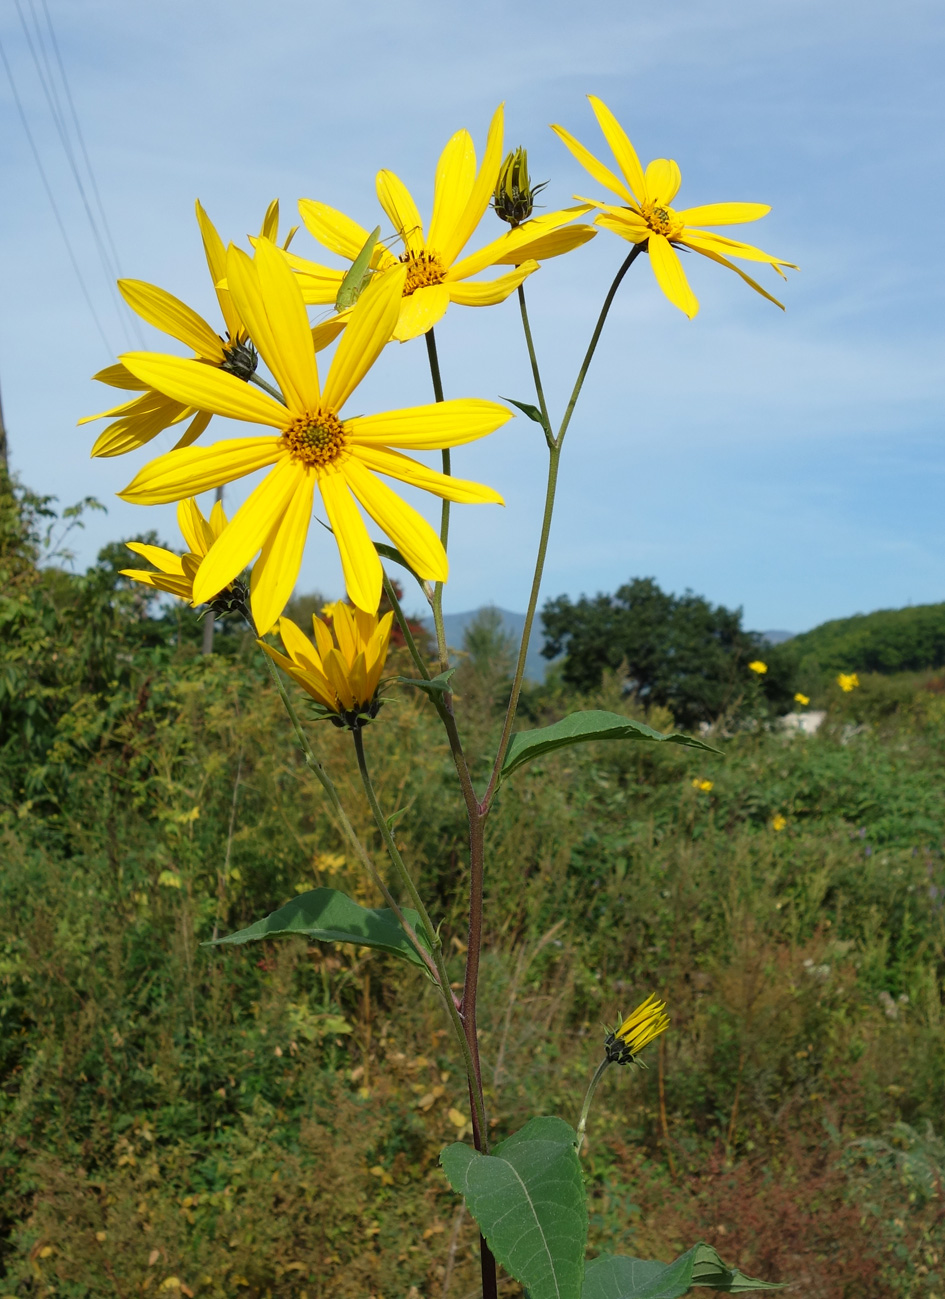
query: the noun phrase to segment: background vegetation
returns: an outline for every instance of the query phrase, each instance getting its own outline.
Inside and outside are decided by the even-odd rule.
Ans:
[[[69,574],[49,502],[5,492],[0,507],[0,1296],[328,1297],[473,1295],[477,1273],[474,1232],[436,1166],[442,1144],[468,1131],[466,1099],[442,1015],[419,974],[376,953],[292,942],[216,951],[199,943],[266,913],[298,891],[329,883],[374,902],[323,810],[250,639],[225,628],[206,657],[196,616],[177,605],[162,611],[118,576],[119,547],[84,576]],[[701,1236],[752,1274],[793,1281],[805,1297],[945,1295],[942,987],[945,962],[945,702],[929,674],[869,679],[851,696],[824,686],[827,721],[817,737],[787,736],[765,723],[771,705],[748,693],[718,757],[612,745],[563,751],[508,783],[490,829],[483,1051],[494,1132],[503,1136],[537,1110],[574,1119],[607,1026],[653,988],[666,997],[674,1022],[644,1071],[610,1071],[592,1114],[585,1163],[591,1197],[591,1247],[668,1258]],[[421,697],[394,690],[366,742],[387,809],[409,809],[396,828],[458,956],[464,929],[454,901],[463,874],[461,809],[452,801],[449,756]],[[463,724],[484,767],[510,662],[510,646],[488,621],[475,628],[456,681]],[[582,693],[557,672],[527,695],[525,725],[586,705],[645,715],[612,671]],[[375,841],[344,738],[326,726],[313,733],[368,842]],[[667,729],[670,711],[652,703],[647,720]]]

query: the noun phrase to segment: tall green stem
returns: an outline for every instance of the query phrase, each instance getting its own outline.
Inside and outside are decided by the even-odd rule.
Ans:
[[[403,611],[393,585],[386,572],[382,570],[383,589],[391,605],[395,617],[415,666],[423,678],[430,680],[430,673],[424,661]]]
[[[442,611],[443,582],[436,582],[434,589],[432,608],[440,669],[444,671],[449,667],[449,662]],[[444,398],[442,382],[437,353],[434,329],[432,327],[425,335],[428,359],[436,403],[443,402]],[[440,539],[444,552],[448,550],[450,514],[450,502],[443,498],[441,506]],[[448,477],[451,473],[451,457],[449,449],[443,449],[441,453],[442,461],[442,472]]]
[[[605,1057],[598,1067],[588,1087],[585,1097],[577,1129],[577,1150],[579,1154],[584,1142],[587,1121],[592,1100],[596,1089],[611,1061]]]
[[[550,418],[544,394],[537,357],[533,341],[527,309],[524,285],[519,285],[517,290],[523,327],[536,393],[539,403],[545,437],[550,451],[554,444],[554,439],[551,429]]]
[[[433,952],[439,983],[464,1060],[476,1128],[484,1131],[485,1121],[481,1091],[476,1065],[468,1042],[464,1024],[450,990],[450,981],[438,933],[431,920],[421,896],[406,866],[378,801],[366,763],[362,729],[353,730],[354,742],[361,779],[376,824],[395,869],[421,919]]]

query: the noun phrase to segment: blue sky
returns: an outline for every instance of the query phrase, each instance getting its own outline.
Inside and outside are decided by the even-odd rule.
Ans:
[[[559,121],[595,151],[602,143],[584,94],[597,93],[618,114],[642,157],[673,156],[683,171],[678,207],[730,199],[771,203],[763,222],[731,231],[803,267],[781,286],[784,314],[723,269],[693,256],[685,263],[702,309],[691,323],[662,297],[643,258],[624,282],[569,435],[544,595],[595,593],[640,575],[744,609],[749,627],[802,630],[830,617],[945,598],[943,351],[944,10],[938,0],[779,0],[673,4],[429,3],[335,5],[287,0],[266,14],[246,0],[130,5],[113,0],[47,1],[123,274],[165,286],[215,321],[217,316],[192,210],[198,195],[224,236],[242,242],[276,195],[289,219],[299,196],[324,200],[371,226],[381,219],[373,179],[381,166],[398,172],[428,214],[437,154],[456,128],[469,127],[480,151],[495,104],[506,101],[508,145],[525,144],[550,206],[597,189],[547,128]],[[102,341],[80,290],[0,66],[4,126],[0,146],[0,387],[14,468],[28,485],[68,503],[92,493],[109,506],[77,540],[80,564],[105,542],[153,527],[176,544],[173,507],[140,509],[113,497],[149,455],[173,445],[168,433],[134,456],[91,462],[92,433],[75,419],[109,404],[109,392],[87,376],[139,341],[115,308],[19,22],[16,0],[0,9],[0,39],[108,344]],[[497,486],[507,507],[455,507],[447,607],[525,606],[542,491],[545,452],[538,427],[522,419],[453,457],[456,472]],[[543,267],[528,283],[530,305],[553,410],[561,409],[604,293],[627,245],[604,231],[588,247]],[[447,396],[532,397],[514,301],[488,310],[453,308],[437,331]],[[423,343],[389,347],[362,390],[365,411],[430,400]],[[340,594],[340,574],[327,537],[314,528],[299,587]],[[20,0],[20,11],[43,18],[42,0]],[[146,345],[163,351],[166,339],[142,325]],[[317,255],[303,230],[296,250]]]

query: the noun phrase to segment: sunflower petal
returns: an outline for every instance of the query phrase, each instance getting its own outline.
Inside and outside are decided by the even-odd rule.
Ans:
[[[566,130],[558,125],[552,125],[551,129],[555,132],[576,159],[597,182],[629,204],[636,206],[634,196],[624,183]]]
[[[664,236],[651,233],[648,245],[648,250],[656,279],[665,296],[691,319],[698,313],[698,302],[690,288],[678,255]]]
[[[109,458],[129,452],[145,445],[165,429],[173,426],[189,416],[194,408],[165,399],[165,404],[137,414],[131,414],[108,425],[95,441],[90,454],[97,458]]]
[[[518,253],[499,257],[494,260],[494,265],[518,265],[524,258],[540,262],[566,253],[590,241],[598,233],[593,226],[581,224],[562,228],[531,239]]]
[[[301,629],[289,618],[284,616],[279,619],[279,634],[287,651],[294,663],[316,671],[320,671],[320,663],[316,652],[311,642]]]
[[[442,449],[467,443],[491,433],[511,419],[511,413],[499,404],[480,399],[452,399],[439,403],[402,409],[371,416],[360,416],[344,421],[352,446],[392,446],[409,449]]]
[[[140,504],[162,504],[179,500],[225,484],[273,464],[284,456],[280,438],[261,437],[225,441],[206,448],[194,447],[171,451],[144,466],[124,491],[118,494],[121,499]]]
[[[167,575],[139,570],[120,570],[121,574],[135,581],[175,596],[190,603],[192,594],[190,579],[184,576]]]
[[[733,271],[746,283],[762,296],[784,311],[784,305],[736,265],[723,256],[709,249],[693,245],[693,250]]]
[[[676,211],[676,216],[687,225],[706,225],[713,226],[745,223],[760,219],[770,212],[770,206],[764,204],[730,202],[698,206],[690,209]]]
[[[445,284],[438,284],[420,288],[408,297],[402,299],[398,321],[392,336],[400,342],[408,341],[425,333],[439,322],[447,310],[450,302],[450,287]]]
[[[463,306],[486,306],[501,303],[531,274],[539,269],[538,262],[526,260],[514,270],[492,280],[483,282],[464,281],[459,283],[447,283],[450,301]]]
[[[202,558],[209,550],[215,539],[215,535],[194,498],[190,497],[179,501],[177,511],[177,522],[189,552]]]
[[[443,474],[388,448],[360,447],[346,464],[345,472],[356,458],[370,470],[426,490],[442,498],[462,503],[489,504],[504,504],[503,498],[492,489],[484,485]]]
[[[338,315],[313,326],[311,332],[314,351],[317,353],[323,350],[336,339],[346,326],[347,318]]]
[[[276,622],[291,597],[299,572],[311,518],[315,479],[315,472],[296,465],[298,477],[284,511],[267,538],[259,558],[253,568],[251,580],[251,604],[254,622],[260,635],[265,635]]]
[[[439,159],[435,176],[433,211],[428,236],[429,247],[436,251],[449,246],[450,240],[460,221],[471,196],[475,180],[476,164],[474,144],[468,130],[460,130],[450,138]]]
[[[208,426],[212,418],[212,412],[198,412],[175,444],[173,449],[180,449],[192,445]]]
[[[345,477],[341,472],[322,476],[318,485],[339,550],[347,591],[352,602],[368,612],[376,612],[380,599],[382,583],[381,564],[362,517],[349,490]]]
[[[400,315],[403,289],[408,268],[402,265],[372,277],[353,309],[333,357],[324,388],[322,403],[325,409],[338,411],[363,378],[392,337]]]
[[[646,189],[649,202],[659,204],[670,204],[678,191],[681,181],[681,172],[675,161],[667,159],[655,159],[648,164],[645,174]]]
[[[741,258],[770,264],[777,270],[783,266],[797,270],[797,266],[775,257],[756,247],[710,232],[686,228],[678,240],[701,252],[712,251],[725,256]]]
[[[359,501],[420,576],[426,580],[445,581],[448,575],[448,561],[440,540],[429,523],[385,484],[379,481],[357,457],[351,457],[345,464],[343,472],[349,486]]]
[[[289,508],[294,494],[302,485],[303,469],[288,457],[284,457],[254,490],[237,511],[227,527],[215,541],[200,565],[194,583],[194,603],[201,603],[209,600],[235,579],[264,545],[277,522]]]
[[[407,252],[420,252],[424,246],[424,236],[422,222],[414,200],[404,184],[395,174],[385,169],[378,173],[376,183],[377,195],[382,207],[399,235],[403,238]]]
[[[118,287],[127,304],[144,320],[187,345],[203,359],[219,364],[226,358],[222,341],[199,315],[173,295],[156,286],[137,280],[119,279]]]
[[[625,209],[605,208],[595,217],[595,225],[608,230],[636,244],[646,242],[652,231],[642,217]]]
[[[365,243],[369,232],[343,213],[323,203],[308,199],[301,199],[298,203],[298,210],[306,228],[316,241],[326,248],[350,261],[355,259]]]
[[[216,295],[231,340],[242,338],[245,333],[226,284],[226,258],[225,247],[216,229],[198,200],[196,204],[196,215],[201,234],[206,259]]]
[[[291,410],[299,413],[317,409],[320,401],[318,377],[309,324],[301,291],[280,250],[266,240],[257,240],[254,260],[232,244],[228,251],[227,280],[236,305],[253,341],[275,377]]]
[[[611,111],[600,99],[590,94],[588,98],[599,125],[624,176],[631,192],[640,204],[646,200],[648,195],[644,172],[637,153],[625,132]]]
[[[156,568],[163,574],[181,577],[185,574],[181,557],[163,548],[139,542],[126,543],[126,548],[139,555]]]
[[[451,264],[458,256],[478,226],[488,206],[494,192],[502,159],[504,119],[504,106],[500,104],[492,118],[488,132],[486,148],[482,163],[462,212],[439,251],[446,265]]]
[[[158,353],[127,353],[120,359],[152,388],[174,400],[197,409],[242,420],[282,428],[289,418],[283,406],[229,373],[196,361]]]
[[[145,386],[120,363],[116,363],[97,372],[91,377],[95,380],[119,388],[135,391],[139,391]]]

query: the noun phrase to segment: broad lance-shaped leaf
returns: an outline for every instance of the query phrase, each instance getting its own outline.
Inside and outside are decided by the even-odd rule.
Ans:
[[[584,1183],[576,1148],[576,1133],[565,1121],[551,1116],[531,1119],[521,1130],[484,1155],[459,1142],[442,1151],[440,1161],[452,1188],[462,1196],[499,1264],[525,1287],[530,1299],[581,1299],[587,1231],[587,1216]]]
[[[515,733],[511,738],[500,775],[503,780],[521,766],[537,757],[556,749],[588,741],[605,740],[633,740],[681,745],[715,753],[719,751],[703,741],[678,732],[664,734],[645,724],[614,713],[600,710],[589,710],[574,713],[549,726]]]
[[[201,945],[237,945],[253,941],[295,934],[327,942],[346,942],[380,949],[426,968],[395,915],[390,909],[369,909],[363,907],[340,891],[328,888],[319,888],[301,894],[274,912],[245,929]],[[405,918],[425,947],[420,918],[414,910],[403,907]]]
[[[752,1279],[738,1269],[724,1264],[716,1250],[701,1242],[669,1264],[604,1254],[588,1262],[586,1266],[582,1299],[673,1299],[686,1294],[694,1285],[732,1293],[777,1289],[781,1285]]]
[[[401,677],[395,678],[398,682],[418,688],[431,695],[447,693],[451,691],[450,680],[457,668],[451,668],[430,679]]]

